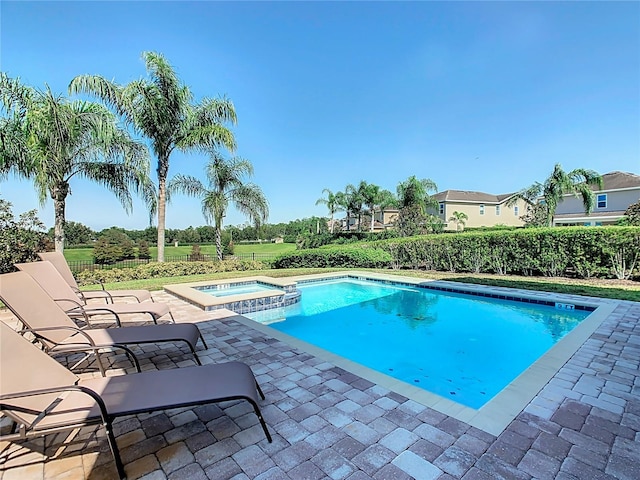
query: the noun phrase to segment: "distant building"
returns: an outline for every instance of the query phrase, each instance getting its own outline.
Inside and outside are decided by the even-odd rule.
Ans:
[[[593,188],[595,197],[595,205],[593,210],[588,216],[585,212],[582,199],[569,194],[564,196],[562,201],[558,205],[553,220],[553,226],[559,226],[582,225],[589,226],[610,225],[614,224],[621,218],[628,207],[640,200],[640,175],[626,172],[615,171],[602,175],[603,185],[602,189]]]
[[[640,200],[640,176],[632,173],[615,171],[602,175],[603,189],[594,189],[595,207],[591,215],[586,215],[581,198],[577,198],[571,194],[564,195],[562,201],[558,204],[553,220],[553,226],[568,225],[613,225],[621,218],[628,207]],[[451,220],[455,211],[466,214],[465,227],[488,227],[500,225],[509,226],[523,226],[524,222],[520,218],[527,213],[527,203],[520,199],[512,206],[506,206],[515,193],[497,195],[476,191],[446,190],[432,196],[438,203],[438,208],[427,212],[440,218],[445,224],[445,230],[455,230],[459,227]],[[362,228],[359,229],[358,218],[353,216],[334,221],[335,231],[371,231],[371,216],[361,215]],[[374,211],[374,231],[383,231],[394,227],[398,217],[399,209],[387,209]]]
[[[455,212],[465,213],[468,218],[465,222],[465,227],[489,227],[498,225],[513,226],[521,226],[525,223],[519,218],[526,213],[526,203],[520,199],[514,206],[507,206],[506,204],[514,194],[512,193],[497,195],[474,191],[446,190],[432,196],[439,204],[437,211],[431,210],[430,213],[438,217],[446,223],[445,230],[457,230],[457,224],[449,220]]]

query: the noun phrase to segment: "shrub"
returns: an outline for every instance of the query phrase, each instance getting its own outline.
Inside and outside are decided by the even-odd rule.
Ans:
[[[369,243],[373,247],[385,250],[392,258],[391,265],[395,268],[420,268],[459,272],[560,276],[631,278],[640,263],[640,227],[582,227],[552,228],[546,227],[473,233],[469,232],[462,235],[424,235]]]
[[[294,251],[279,256],[273,262],[273,268],[327,268],[331,267],[354,268],[381,268],[390,267],[392,260],[392,256],[387,252],[381,249],[374,248],[352,247],[339,247],[331,246],[333,247]]]
[[[217,262],[153,262],[131,268],[89,271],[85,270],[77,275],[79,283],[83,285],[101,282],[107,283],[164,277],[182,276],[235,271],[261,270],[266,268],[264,263],[257,261],[230,259]]]
[[[0,273],[15,271],[14,264],[37,260],[37,253],[48,249],[50,242],[47,238],[43,225],[36,215],[36,209],[24,213],[16,220],[12,212],[12,204],[5,200],[0,199]]]

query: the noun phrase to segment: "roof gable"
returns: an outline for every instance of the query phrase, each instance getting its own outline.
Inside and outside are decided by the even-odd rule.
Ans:
[[[613,190],[629,188],[636,188],[640,187],[640,175],[627,172],[613,171],[602,175],[603,188],[600,190]],[[593,190],[599,191],[598,187],[594,187]]]
[[[433,198],[440,202],[456,202],[479,203],[501,203],[513,195],[513,193],[502,194],[498,195],[474,191],[450,190],[446,190],[433,195]]]

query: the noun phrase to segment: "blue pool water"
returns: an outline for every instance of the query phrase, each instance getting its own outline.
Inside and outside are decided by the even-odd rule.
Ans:
[[[535,361],[591,312],[580,310],[561,310],[553,307],[476,297],[407,286],[347,279],[297,285],[302,294],[301,302],[291,307],[245,315],[273,328],[378,371],[473,408],[480,408]]]
[[[255,283],[234,285],[228,286],[213,286],[206,288],[204,288],[200,291],[219,297],[234,295],[238,295],[248,293],[252,293],[273,290],[275,287],[255,282]]]

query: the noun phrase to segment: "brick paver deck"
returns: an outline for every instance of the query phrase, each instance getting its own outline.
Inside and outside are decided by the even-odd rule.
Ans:
[[[170,302],[177,321],[197,321],[210,347],[198,352],[204,364],[234,359],[250,364],[267,398],[260,404],[274,441],[268,443],[247,402],[236,402],[155,412],[118,419],[114,427],[129,479],[275,479],[279,480],[324,479],[468,479],[640,479],[640,303],[620,302],[615,311],[511,424],[497,437],[406,398],[265,335],[237,321],[231,312],[205,312],[163,293],[155,293],[156,300]],[[20,444],[0,443],[0,479],[113,479],[117,474],[102,430],[94,427],[73,431],[64,445],[62,434]],[[188,352],[177,345],[145,345],[141,359],[144,369],[180,368],[194,363]],[[111,375],[133,370],[123,357],[113,355]]]

